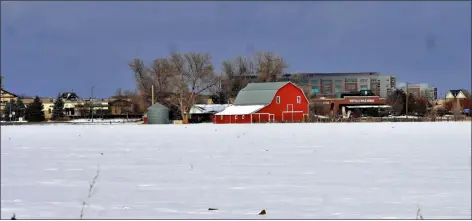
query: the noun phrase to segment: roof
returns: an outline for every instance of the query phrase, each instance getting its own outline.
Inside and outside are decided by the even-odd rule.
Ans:
[[[234,105],[228,107],[223,111],[216,114],[214,115],[242,115],[251,114],[256,112],[265,107],[265,105],[248,105],[240,106],[236,105],[235,107]]]
[[[458,89],[456,90],[449,90],[449,91],[454,97],[458,97],[457,96],[461,91],[466,97],[470,97],[471,94],[465,89]]]
[[[78,98],[77,94],[74,92],[66,92],[62,93],[61,97],[64,99],[68,100],[70,99],[74,99]]]
[[[148,106],[147,110],[152,109],[164,109],[162,108],[166,109],[170,109],[165,106],[157,102],[155,103],[149,107]]]
[[[194,104],[190,110],[190,114],[196,114],[213,113],[217,113],[222,111],[229,106],[231,106],[228,104]]]
[[[116,105],[120,104],[119,105],[123,104],[124,105],[129,105],[133,103],[128,100],[124,99],[119,98],[121,99],[117,99],[107,102],[111,105]],[[104,101],[106,101],[105,99]]]
[[[6,90],[2,88],[1,90],[5,93],[7,93],[15,97],[20,97],[18,96],[17,95]]]
[[[239,92],[235,100],[234,105],[267,105],[271,103],[275,95],[279,89],[290,82],[269,82],[267,83],[250,83],[244,88]]]

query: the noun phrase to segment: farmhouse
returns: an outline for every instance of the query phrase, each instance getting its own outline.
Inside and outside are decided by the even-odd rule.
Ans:
[[[233,105],[228,107],[223,111],[215,114],[214,122],[217,124],[238,123],[250,123],[273,122],[299,122],[308,118],[309,102],[302,89],[290,82],[274,82],[270,83],[250,83],[238,93],[238,94]]]

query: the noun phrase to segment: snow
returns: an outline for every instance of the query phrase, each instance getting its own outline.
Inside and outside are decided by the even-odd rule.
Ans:
[[[143,119],[105,119],[95,118],[97,119],[93,119],[93,122],[92,121],[91,119],[76,119],[68,121],[68,122],[72,123],[93,123],[99,124],[108,123],[134,123],[138,121],[140,121]]]
[[[379,219],[383,218],[414,219],[419,205],[425,219],[470,219],[471,212],[471,122],[437,123],[357,123],[315,124],[255,124],[233,125],[208,124],[190,125],[142,125],[128,124],[106,125],[57,125],[1,126],[1,219],[9,219],[14,212],[18,219],[76,219],[80,217],[81,203],[87,196],[90,184],[100,164],[100,174],[96,182],[94,193],[84,211],[84,219],[187,219],[260,219]],[[268,214],[261,218],[256,214],[265,208]],[[217,207],[218,211],[207,211]]]
[[[223,111],[216,114],[214,115],[241,115],[250,114],[256,112],[266,106],[264,105],[233,105],[235,106],[230,106],[228,107]]]

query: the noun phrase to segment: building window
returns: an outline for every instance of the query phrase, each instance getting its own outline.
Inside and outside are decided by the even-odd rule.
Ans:
[[[332,80],[322,80],[322,84],[332,84]]]
[[[360,79],[360,82],[363,83],[367,83],[368,81],[368,79]]]
[[[319,83],[319,81],[317,80],[311,80],[311,84],[314,85],[318,85]]]
[[[301,96],[297,96],[297,104],[301,104]]]
[[[312,86],[312,93],[313,95],[317,95],[319,92],[319,87],[318,86],[314,86],[313,88]]]
[[[336,85],[335,88],[335,93],[341,93],[341,86],[340,85]]]
[[[223,120],[223,115],[222,116],[221,114],[220,119]]]
[[[246,116],[242,115],[241,119],[243,119],[244,121],[244,117]]]
[[[234,119],[238,119],[237,116],[238,115],[235,115]]]
[[[342,84],[342,80],[335,80],[335,84],[336,86],[340,86]]]
[[[368,90],[368,86],[366,85],[360,85],[360,90]]]
[[[48,109],[48,113],[51,114],[52,110],[50,109]]]
[[[350,90],[355,90],[356,89],[356,85],[347,85],[347,89]]]
[[[280,96],[277,96],[276,99],[276,103],[279,104],[280,104]]]
[[[356,83],[357,81],[357,79],[345,79],[345,82],[348,83]]]

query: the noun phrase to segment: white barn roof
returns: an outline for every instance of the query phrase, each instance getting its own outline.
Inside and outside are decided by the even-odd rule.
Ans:
[[[212,113],[217,113],[222,111],[229,106],[231,105],[227,104],[196,104],[194,105],[193,105],[189,112],[191,114],[195,114]]]
[[[235,106],[230,106],[228,107],[223,111],[216,114],[214,115],[242,115],[251,114],[256,112],[266,106],[264,105],[233,105]]]

